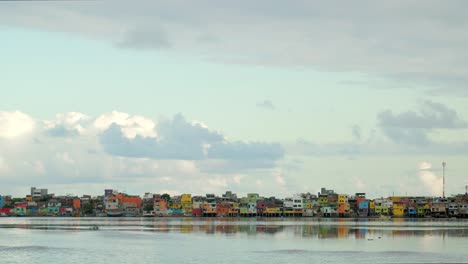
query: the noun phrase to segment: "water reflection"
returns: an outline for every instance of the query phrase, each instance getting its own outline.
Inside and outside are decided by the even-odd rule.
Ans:
[[[199,234],[223,234],[228,236],[237,235],[272,235],[283,234],[296,237],[315,239],[378,239],[392,237],[421,237],[425,236],[442,237],[468,237],[468,220],[427,220],[393,219],[389,220],[363,219],[251,219],[225,218],[156,218],[152,219],[144,218],[118,218],[112,219],[104,218],[9,218],[0,220],[0,228],[78,231],[94,231],[89,227],[99,226],[99,231],[141,231],[188,234],[192,233]]]

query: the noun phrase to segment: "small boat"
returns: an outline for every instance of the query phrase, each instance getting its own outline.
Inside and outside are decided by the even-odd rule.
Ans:
[[[93,226],[92,226],[88,229],[93,230],[99,230],[99,227],[95,225]]]
[[[121,217],[123,216],[123,212],[117,211],[108,211],[107,214],[108,217]]]

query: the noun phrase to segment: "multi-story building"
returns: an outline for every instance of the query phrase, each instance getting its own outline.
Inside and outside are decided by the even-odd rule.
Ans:
[[[208,217],[212,217],[216,216],[216,196],[213,194],[206,194],[206,196],[202,205],[202,212],[203,216]]]
[[[448,205],[448,200],[445,198],[437,198],[432,201],[431,207],[431,211],[432,217],[437,217],[435,218],[442,217],[447,217]]]
[[[303,216],[303,199],[301,195],[300,194],[297,194],[293,195],[293,204],[294,216]]]
[[[250,193],[247,195],[248,201],[247,207],[248,209],[248,215],[251,216],[256,216],[257,214],[257,201],[259,197],[259,195],[255,193]]]
[[[47,196],[48,194],[48,189],[42,189],[34,187],[31,187],[30,193],[31,193],[30,195],[35,198],[36,197],[40,197]]]
[[[192,196],[191,194],[182,194],[181,199],[182,210],[182,214],[185,216],[191,216],[193,213]]]

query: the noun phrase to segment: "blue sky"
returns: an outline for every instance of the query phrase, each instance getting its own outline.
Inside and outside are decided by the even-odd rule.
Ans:
[[[234,3],[206,1],[191,5],[180,1],[142,1],[138,6],[125,1],[76,2],[3,3],[0,12],[0,89],[1,93],[0,130],[0,194],[23,194],[32,185],[48,187],[56,193],[69,192],[98,194],[104,187],[115,187],[134,193],[153,192],[192,193],[219,192],[229,189],[242,193],[257,191],[264,194],[285,196],[298,192],[316,192],[322,185],[347,193],[363,190],[374,196],[412,192],[421,195],[440,195],[440,163],[445,159],[449,165],[448,193],[462,192],[467,183],[465,159],[468,153],[467,127],[468,66],[465,59],[468,21],[462,11],[466,3],[433,1],[421,7],[417,2],[396,1],[379,3],[360,1],[352,5],[332,1],[328,3],[261,1],[254,4],[244,1]]]

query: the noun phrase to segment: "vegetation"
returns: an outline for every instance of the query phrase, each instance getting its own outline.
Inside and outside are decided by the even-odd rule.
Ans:
[[[89,203],[87,203],[83,204],[82,209],[83,215],[90,215],[94,214],[95,204],[95,202],[91,200]]]
[[[153,204],[146,204],[144,208],[144,212],[145,211],[149,212],[154,210],[154,208]]]
[[[161,199],[166,200],[164,201],[169,202],[171,199],[170,195],[166,193],[164,193],[161,197]]]

